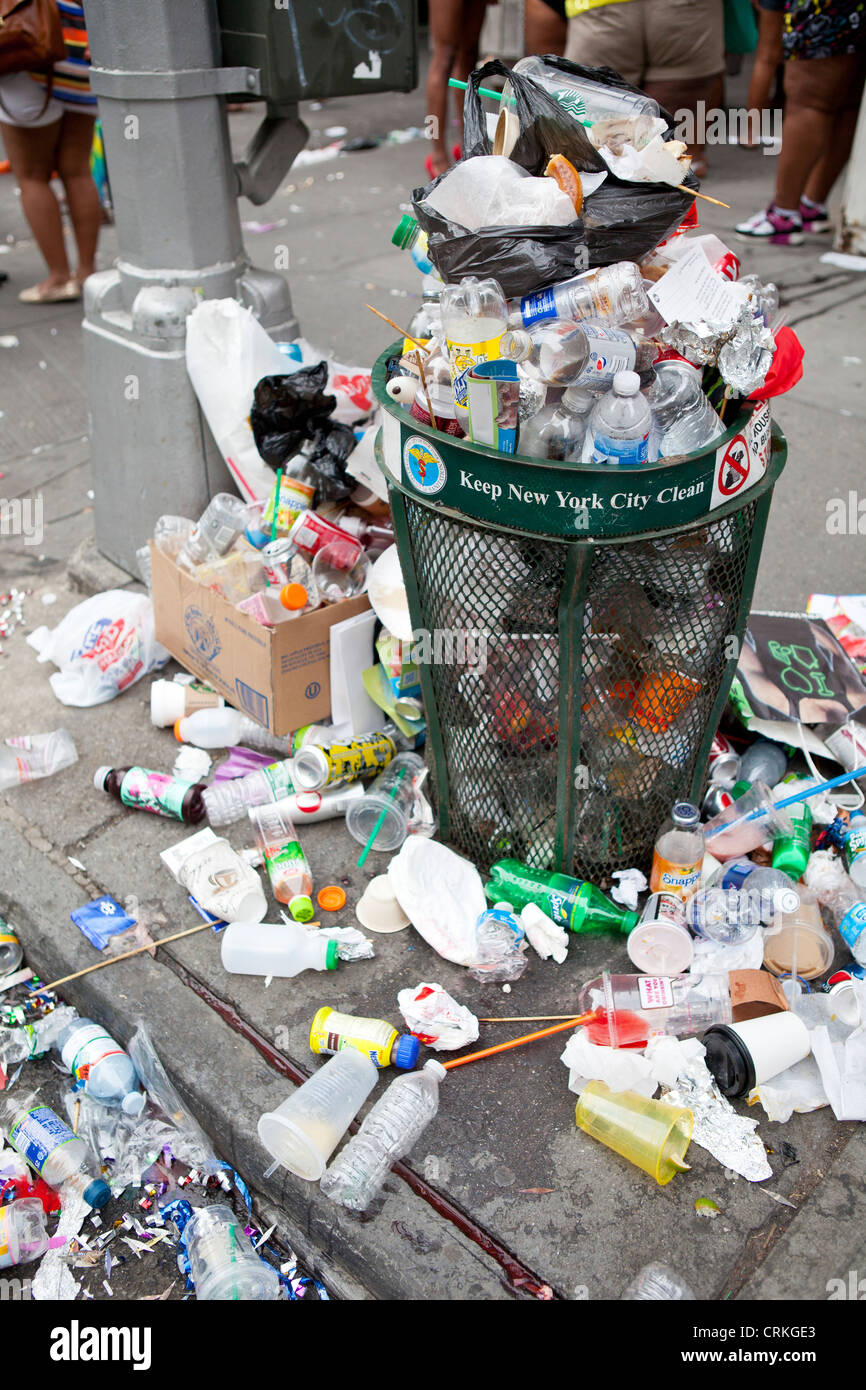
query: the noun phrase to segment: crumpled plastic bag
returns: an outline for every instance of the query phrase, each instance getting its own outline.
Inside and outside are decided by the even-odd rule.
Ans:
[[[837,1120],[866,1120],[866,1022],[853,1030],[843,1044],[833,1040],[828,1025],[819,1026],[811,1031],[812,1054],[819,1068],[823,1085],[831,1107]],[[854,979],[852,983],[859,1005],[861,1018],[866,1018],[866,982]]]
[[[569,1069],[568,1089],[579,1095],[590,1080],[602,1080],[613,1092],[631,1090],[647,1097],[653,1097],[659,1083],[652,1074],[652,1068],[640,1050],[609,1048],[591,1043],[584,1029],[579,1028],[569,1039],[560,1059]]]
[[[336,421],[348,425],[355,425],[366,419],[373,410],[375,402],[372,392],[371,369],[358,366],[340,363],[318,351],[303,337],[278,345],[285,358],[285,372],[291,372],[301,367],[310,367],[326,359],[328,371],[327,390],[337,398],[332,418]]]
[[[40,662],[52,662],[61,669],[50,676],[49,683],[58,699],[68,706],[89,707],[110,701],[146,675],[162,667],[169,659],[169,653],[155,639],[153,606],[149,596],[121,590],[110,590],[90,597],[74,607],[53,630],[42,625],[25,639],[38,653]]]
[[[478,1018],[468,1008],[458,1003],[441,985],[422,982],[413,989],[402,989],[397,996],[398,1007],[409,1031],[434,1050],[456,1050],[479,1039]]]
[[[255,443],[261,458],[274,469],[283,466],[312,435],[314,430],[332,415],[337,399],[326,391],[328,371],[325,361],[314,366],[299,369],[292,373],[264,376],[256,384],[249,416]]]
[[[411,835],[390,862],[388,872],[397,900],[417,931],[442,957],[459,965],[478,964],[475,925],[486,906],[482,880],[474,865],[437,841]]]
[[[545,224],[566,226],[575,220],[576,213],[571,199],[552,178],[534,176],[510,159],[495,154],[463,159],[447,173],[427,195],[427,204],[445,218],[461,224],[471,231],[497,226],[537,226]]]
[[[143,1088],[147,1093],[150,1101],[160,1109],[170,1122],[173,1130],[171,1145],[173,1154],[187,1164],[209,1174],[219,1172],[225,1165],[216,1157],[210,1140],[184,1104],[168,1077],[154,1048],[146,1025],[141,1021],[129,1042],[127,1049]],[[142,1117],[135,1122],[132,1135],[147,1136],[147,1124],[156,1124],[157,1120],[147,1120]]]
[[[731,970],[760,969],[763,963],[764,945],[764,934],[760,930],[746,941],[728,945],[698,938],[694,940],[693,959],[690,971],[692,979],[727,972]]]

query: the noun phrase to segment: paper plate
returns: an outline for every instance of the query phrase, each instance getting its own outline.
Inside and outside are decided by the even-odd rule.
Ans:
[[[368,575],[367,596],[376,615],[387,629],[402,641],[412,641],[412,624],[409,612],[407,596],[396,545],[389,547],[374,563]]]

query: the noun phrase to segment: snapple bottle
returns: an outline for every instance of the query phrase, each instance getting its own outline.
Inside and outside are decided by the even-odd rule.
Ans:
[[[651,893],[664,892],[675,896],[685,902],[692,896],[699,886],[704,852],[704,835],[700,823],[700,812],[693,804],[684,801],[674,804],[671,815],[662,827],[655,844],[650,883]]]

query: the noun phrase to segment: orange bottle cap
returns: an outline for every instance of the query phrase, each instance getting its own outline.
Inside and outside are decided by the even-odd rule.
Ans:
[[[346,903],[346,894],[343,888],[337,885],[329,885],[322,888],[317,895],[317,904],[323,911],[335,912],[340,910]]]
[[[181,719],[178,719],[173,726],[173,730],[176,740],[180,742],[184,742],[180,730]]]
[[[305,607],[308,600],[307,589],[299,583],[291,583],[282,588],[280,594],[280,602],[286,609],[295,611]]]

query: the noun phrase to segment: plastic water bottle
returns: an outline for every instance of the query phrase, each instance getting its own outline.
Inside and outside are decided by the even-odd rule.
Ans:
[[[196,1299],[200,1301],[228,1301],[277,1300],[282,1295],[278,1273],[256,1253],[243,1227],[226,1204],[216,1204],[197,1209],[185,1227],[184,1236],[190,1267],[190,1277],[195,1287]]]
[[[292,759],[288,758],[263,768],[256,769],[242,777],[212,783],[204,790],[203,797],[208,819],[213,826],[227,825],[243,819],[250,808],[283,799],[293,793],[294,787],[291,775]]]
[[[652,1263],[642,1268],[623,1293],[621,1301],[695,1301],[695,1296],[683,1279],[669,1266],[659,1263]]]
[[[654,368],[655,378],[648,391],[648,399],[652,410],[654,434],[660,458],[678,456],[699,450],[724,433],[725,427],[701,389],[701,379],[698,371],[688,363],[673,360],[657,363]]]
[[[250,506],[234,494],[218,493],[213,497],[177,556],[177,566],[191,573],[198,564],[225,554],[245,531],[250,519]]]
[[[593,318],[612,324],[629,323],[642,318],[651,311],[639,268],[634,262],[618,262],[589,274],[575,277],[523,298],[520,302],[520,313],[524,326],[528,327],[537,322],[555,318],[574,321]]]
[[[60,1005],[52,1011],[27,1027],[0,1028],[0,1063],[7,1071],[16,1063],[45,1054],[71,1022],[78,1020],[77,1010],[68,1006]]]
[[[825,885],[814,880],[811,874],[807,874],[807,884],[814,889],[822,906],[827,908],[836,927],[854,959],[860,965],[866,966],[866,893],[854,883],[847,874],[841,873]]]
[[[481,912],[475,924],[475,961],[469,972],[472,977],[482,982],[516,981],[522,975],[528,963],[525,953],[525,931],[511,904],[505,900]]]
[[[595,398],[589,391],[578,386],[572,386],[566,389],[560,402],[543,407],[520,428],[518,452],[534,457],[562,461],[580,461],[590,413],[595,405]]]
[[[850,814],[848,830],[845,835],[843,854],[845,865],[852,881],[858,888],[866,890],[866,816],[861,810]]]
[[[746,781],[752,785],[757,781],[766,783],[771,787],[782,780],[788,765],[788,756],[779,744],[763,739],[757,739],[743,754],[740,767],[740,780]]]
[[[594,408],[590,421],[593,438],[592,463],[622,467],[634,467],[647,463],[649,458],[649,438],[652,421],[650,406],[640,393],[640,377],[634,371],[620,371],[614,376],[612,391],[600,399]]]
[[[176,721],[173,729],[178,742],[187,742],[204,749],[225,748],[240,744],[265,751],[275,750],[285,755],[291,752],[291,738],[277,736],[239,711],[229,706],[200,709]]]
[[[0,1269],[28,1263],[39,1258],[49,1247],[50,1243],[45,1224],[45,1213],[41,1201],[37,1196],[15,1200],[0,1208]]]
[[[500,356],[519,363],[526,374],[548,385],[564,387],[576,385],[593,390],[608,390],[618,372],[635,369],[639,374],[648,371],[657,350],[650,344],[637,344],[625,330],[589,320],[579,324],[559,319],[540,323],[530,330],[515,327],[503,333],[500,342]]]
[[[438,1111],[440,1083],[447,1075],[445,1068],[435,1060],[428,1060],[421,1071],[408,1073],[396,1078],[369,1112],[358,1131],[327,1170],[321,1181],[321,1189],[328,1198],[353,1210],[364,1211],[381,1188],[393,1163],[411,1150]]]
[[[92,1173],[90,1151],[84,1140],[75,1135],[67,1123],[48,1106],[40,1105],[35,1093],[23,1096],[8,1096],[3,1103],[3,1114],[10,1144],[20,1153],[48,1185],[56,1189],[69,1189],[82,1197],[92,1209],[101,1209],[112,1197],[107,1182]]]
[[[764,925],[772,925],[777,914],[795,912],[800,905],[800,894],[795,883],[788,874],[779,869],[757,866],[749,859],[730,861],[721,866],[709,877],[705,886],[709,888],[720,887],[726,890],[732,889],[748,893],[751,910]]]
[[[79,757],[71,734],[64,728],[46,734],[24,735],[6,739],[0,746],[0,791],[22,784],[50,776],[74,764]]]
[[[276,899],[287,905],[293,918],[298,922],[310,921],[314,914],[312,899],[312,877],[292,820],[286,799],[277,803],[250,808],[249,815],[254,830],[257,845],[265,860],[265,865]]]
[[[507,326],[508,312],[505,297],[498,282],[492,279],[480,280],[473,276],[467,276],[457,285],[445,285],[440,296],[442,326],[450,365],[454,399],[459,418],[468,419],[468,374],[477,364],[500,358],[499,341]]]
[[[88,1096],[109,1106],[118,1106],[128,1115],[134,1116],[141,1113],[146,1103],[146,1096],[139,1088],[138,1077],[131,1059],[124,1049],[99,1025],[87,1018],[75,1018],[57,1037],[55,1044],[63,1062],[72,1074],[76,1084]]]

